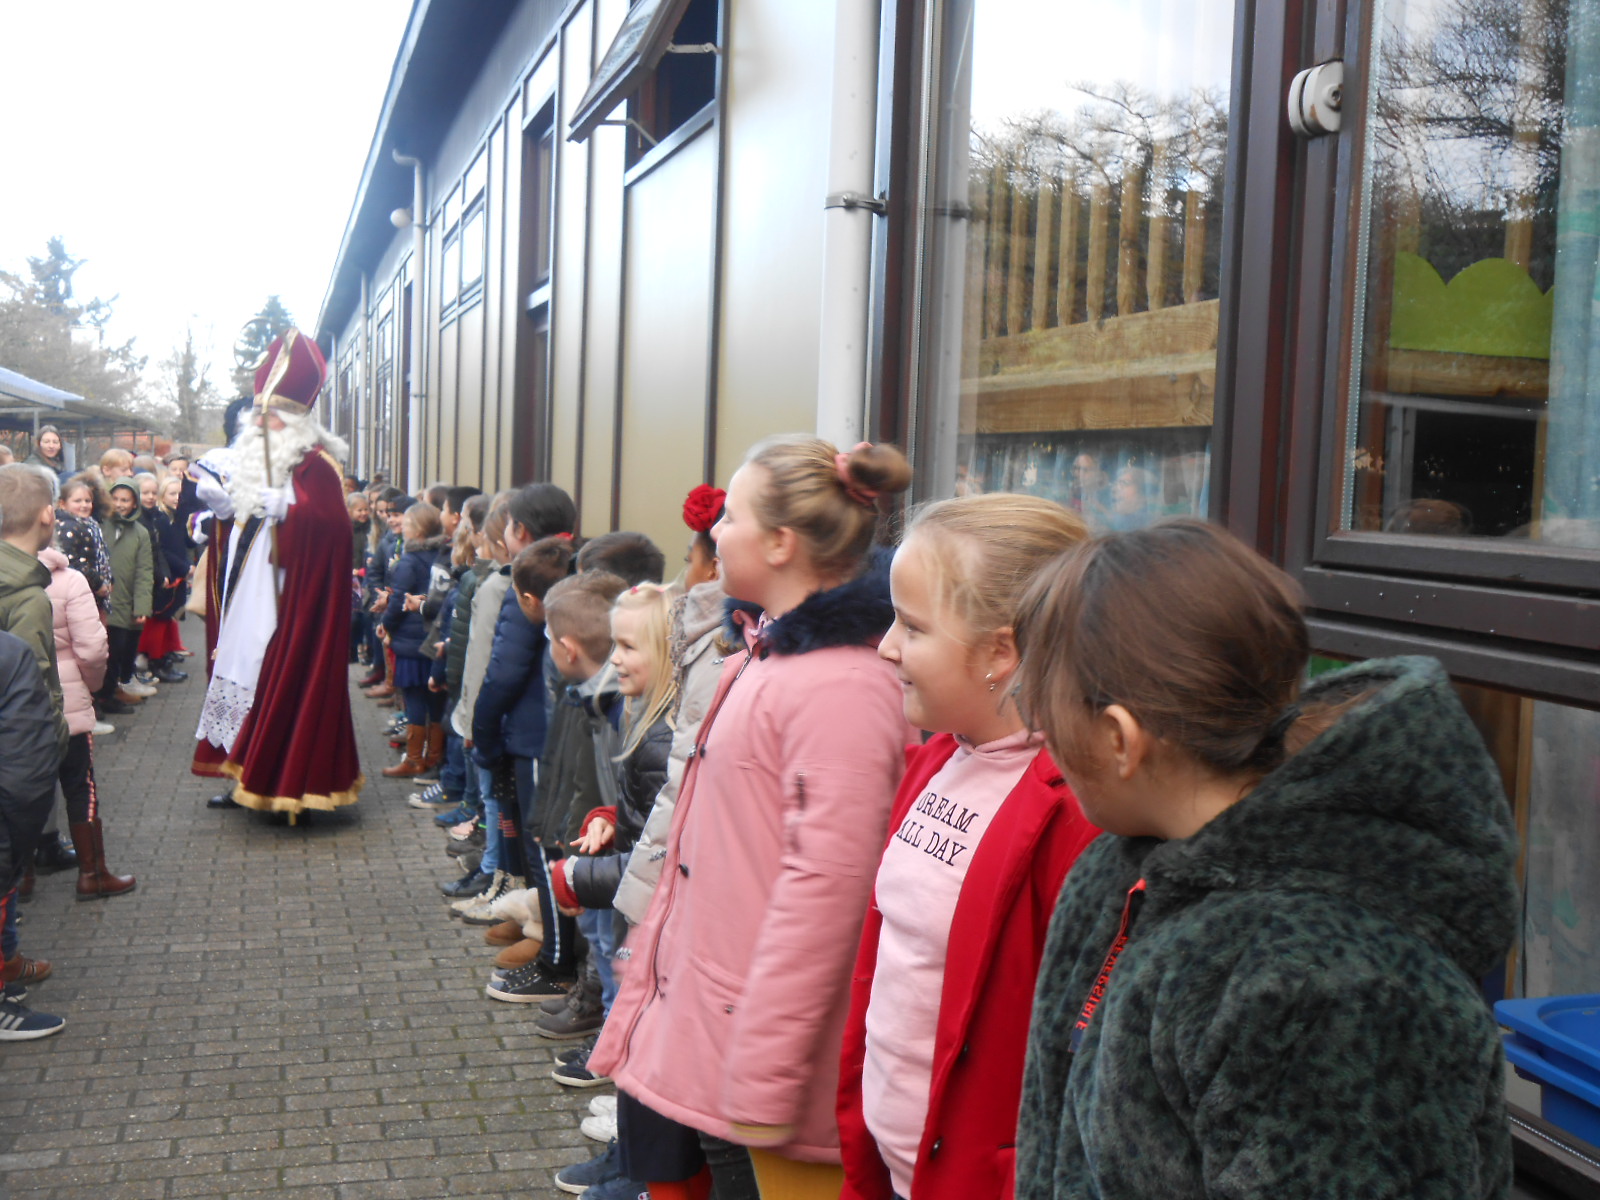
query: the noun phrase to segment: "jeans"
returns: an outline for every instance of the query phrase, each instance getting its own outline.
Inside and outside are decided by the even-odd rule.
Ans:
[[[478,780],[478,789],[481,800],[486,831],[486,840],[479,870],[490,875],[503,865],[503,834],[500,827],[501,812],[499,802],[494,798],[492,769],[478,767],[473,763],[472,770]]]
[[[447,711],[443,722],[446,729],[444,756],[439,778],[444,793],[447,797],[459,801],[468,792],[469,778],[463,747],[463,739],[450,730]]]
[[[600,980],[603,1013],[609,1015],[617,990],[612,960],[617,948],[615,934],[615,913],[611,910],[584,909],[577,919],[578,927],[586,939]],[[562,866],[558,862],[553,869],[560,870]]]

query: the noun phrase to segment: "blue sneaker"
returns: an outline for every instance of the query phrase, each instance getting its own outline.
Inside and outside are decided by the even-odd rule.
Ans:
[[[0,1001],[0,1042],[31,1040],[45,1037],[59,1032],[65,1025],[64,1018],[37,1012],[28,1008],[20,1002],[8,996]]]
[[[446,828],[462,823],[473,815],[473,810],[464,804],[460,804],[453,808],[434,816],[435,825]]]
[[[619,1148],[617,1141],[611,1141],[599,1155],[587,1162],[564,1168],[555,1175],[555,1184],[560,1190],[576,1195],[619,1178],[621,1173]]]

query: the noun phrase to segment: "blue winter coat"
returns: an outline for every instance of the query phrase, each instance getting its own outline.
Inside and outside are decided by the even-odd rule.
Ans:
[[[544,623],[530,622],[521,610],[514,587],[506,591],[497,619],[489,664],[473,712],[474,757],[482,767],[489,767],[505,755],[536,759],[544,753],[546,726],[545,686],[543,672],[546,643]]]
[[[390,633],[390,645],[397,657],[424,658],[421,648],[427,624],[420,612],[403,610],[405,595],[425,595],[428,589],[432,567],[446,540],[442,535],[433,538],[406,542],[404,551],[388,577],[388,586],[392,589],[388,605],[381,619],[382,626]]]

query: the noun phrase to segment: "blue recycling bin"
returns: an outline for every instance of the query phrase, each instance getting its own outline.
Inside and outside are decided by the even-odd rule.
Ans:
[[[1600,993],[1497,1002],[1494,1007],[1498,1021],[1509,1030],[1504,1042],[1506,1057],[1520,1075],[1541,1084],[1541,1117],[1579,1139],[1600,1148]]]

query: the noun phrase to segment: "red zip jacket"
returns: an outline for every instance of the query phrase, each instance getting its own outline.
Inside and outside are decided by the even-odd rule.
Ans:
[[[952,922],[936,1038],[929,1109],[913,1178],[914,1200],[966,1200],[1014,1195],[1014,1146],[1035,981],[1058,891],[1071,864],[1100,831],[1086,821],[1075,798],[1046,751],[1041,750],[997,813],[973,856]],[[840,1200],[891,1200],[891,1178],[863,1115],[861,1089],[868,1009],[883,918],[873,895],[858,953],[842,1052],[838,1115],[846,1182]],[[891,833],[958,747],[954,736],[940,733],[924,746],[911,748],[889,825]]]

